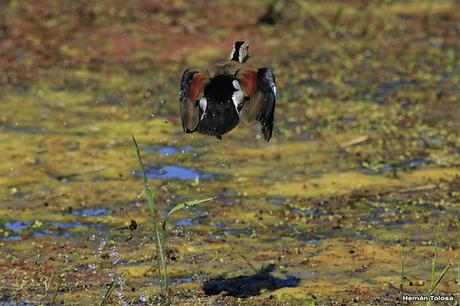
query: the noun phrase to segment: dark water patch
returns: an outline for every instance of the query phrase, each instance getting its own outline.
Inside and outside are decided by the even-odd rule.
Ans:
[[[37,304],[21,301],[20,302],[14,301],[8,298],[8,296],[5,297],[5,294],[0,301],[0,306],[36,306]]]
[[[382,165],[374,167],[364,166],[361,167],[361,171],[367,174],[374,175],[385,174],[383,173],[389,172],[406,171],[416,169],[426,165],[432,164],[433,161],[422,159],[409,159],[411,160],[406,160],[399,163]]]
[[[147,178],[152,179],[169,179],[190,180],[194,180],[198,178],[201,179],[207,179],[211,178],[211,174],[205,174],[201,173],[196,170],[182,167],[174,166],[165,166],[160,168],[152,168],[147,170],[146,173]],[[134,171],[134,176],[141,177],[140,171]]]
[[[66,238],[70,238],[74,237],[74,235],[70,233],[66,232],[53,232],[47,229],[43,230],[40,230],[33,233],[31,237],[34,238],[40,238],[48,236],[62,237]]]
[[[398,166],[399,168],[406,169],[411,169],[418,168],[418,167],[432,163],[431,161],[422,159],[410,159],[412,160],[408,160],[401,162]]]
[[[19,232],[27,228],[33,222],[29,222],[15,221],[17,222],[5,223],[4,225],[5,229],[7,229],[14,232]]]
[[[85,209],[78,210],[76,211],[72,211],[71,214],[76,216],[87,217],[94,217],[103,216],[107,215],[108,211],[108,209],[104,208],[87,208]]]
[[[284,204],[287,200],[287,198],[283,197],[273,197],[275,198],[271,198],[267,200],[270,204],[276,205],[279,206]]]
[[[410,160],[406,160],[398,164],[394,165],[386,165],[381,169],[384,171],[395,171],[399,169],[400,170],[406,170],[415,169],[428,164],[431,164],[432,162],[428,160],[420,159],[412,159]]]
[[[315,140],[315,135],[314,135],[310,133],[301,133],[301,134],[293,136],[292,138],[293,140],[304,141],[311,141]]]
[[[70,231],[79,228],[95,229],[95,228],[99,229],[104,226],[101,224],[92,224],[77,222],[51,222],[34,232],[31,237],[35,238],[39,238],[47,236],[51,236],[60,237],[70,238],[76,236],[72,232],[68,232]]]
[[[48,236],[53,234],[47,229],[43,230],[42,230],[34,232],[32,235],[33,238],[38,238]]]
[[[292,213],[308,216],[329,216],[334,214],[332,213],[327,211],[323,211],[319,209],[309,209],[301,208],[290,206],[289,209]]]
[[[318,178],[322,177],[325,173],[325,171],[323,170],[316,170],[309,173],[309,175],[310,177],[314,178]]]
[[[4,238],[4,240],[13,241],[18,241],[22,239],[22,237],[17,235],[13,236],[9,236]]]
[[[356,118],[354,117],[342,117],[337,120],[348,124],[352,124],[356,122]]]
[[[77,222],[54,222],[50,224],[58,228],[65,229],[71,229],[81,227],[87,227],[89,228],[93,226],[88,224]]]
[[[47,236],[70,237],[74,236],[70,233],[65,231],[81,227],[90,228],[98,228],[103,226],[96,223],[96,225],[88,224],[77,222],[51,222],[46,225],[42,225],[36,230],[32,232],[32,228],[36,226],[31,226],[32,222],[26,222],[16,221],[18,222],[5,223],[5,229],[9,230],[15,233],[19,233],[22,232],[21,235],[17,235],[6,237],[5,240],[20,240],[23,238],[29,238],[27,237],[38,238]]]
[[[387,82],[382,84],[379,88],[377,94],[382,96],[385,95],[391,94],[396,90],[400,88],[410,84],[414,84],[414,82],[413,81],[405,80],[397,80],[399,81]]]
[[[270,273],[274,271],[276,266],[271,264],[261,269],[254,274],[246,276],[241,276],[230,278],[218,277],[205,281],[202,288],[206,295],[217,295],[223,292],[230,296],[245,298],[252,296],[256,296],[260,294],[262,290],[272,291],[287,287],[296,287],[300,284],[300,279],[294,276],[287,275],[287,278],[279,278],[271,275]]]
[[[179,149],[171,146],[163,146],[165,147],[153,148],[148,148],[144,150],[147,153],[158,153],[165,156],[172,156],[180,153],[183,154],[193,149],[192,148],[191,146],[187,146]]]
[[[247,228],[243,229],[234,229],[226,228],[227,225],[223,222],[221,222],[216,225],[216,226],[219,230],[209,235],[210,238],[215,240],[219,240],[224,238],[228,236],[240,237],[243,236],[250,236],[251,234],[251,230]]]
[[[175,225],[180,226],[187,227],[193,225],[193,223],[192,219],[188,218],[187,219],[183,219],[176,222]]]
[[[316,79],[309,79],[305,81],[304,80],[303,85],[306,87],[310,87],[318,89],[332,89],[336,87],[335,84],[321,81]]]
[[[187,277],[175,277],[170,279],[170,282],[176,284],[180,284],[193,282],[196,278],[193,276],[189,276]]]
[[[8,124],[5,122],[0,121],[0,131],[3,132],[17,133],[34,134],[49,134],[43,128],[35,126],[25,126]]]
[[[123,104],[123,96],[121,95],[111,95],[106,97],[105,102],[109,105],[118,105]]]

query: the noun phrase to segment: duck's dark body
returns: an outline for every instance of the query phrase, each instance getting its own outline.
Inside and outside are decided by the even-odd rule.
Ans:
[[[179,95],[180,105],[180,113],[184,132],[190,133],[197,132],[214,136],[221,139],[223,135],[235,128],[241,120],[246,123],[256,120],[262,124],[262,134],[266,141],[270,141],[274,123],[274,113],[276,101],[276,91],[274,74],[270,68],[255,68],[245,63],[248,58],[248,45],[243,42],[236,42],[229,62],[218,64],[206,70],[196,70],[188,69],[183,73]]]
[[[206,111],[200,110],[201,119],[197,127],[197,131],[204,134],[215,136],[219,138],[237,126],[239,122],[239,117],[232,99],[235,89],[232,83],[234,79],[231,75],[219,75],[209,80],[211,81],[204,87],[204,96],[207,104]]]

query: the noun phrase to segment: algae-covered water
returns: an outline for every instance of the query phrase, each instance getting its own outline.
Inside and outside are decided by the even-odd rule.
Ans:
[[[457,225],[460,203],[460,12],[458,1],[285,1],[272,23],[260,19],[269,4],[256,1],[187,2],[81,1],[4,1],[0,6],[0,304],[44,304],[99,305],[112,281],[114,290],[107,304],[152,304],[159,293],[149,212],[131,135],[135,135],[140,145],[150,184],[158,195],[157,205],[162,215],[179,202],[213,196],[216,200],[184,210],[172,217],[168,240],[171,303],[175,305],[307,305],[399,304],[402,292],[411,295],[428,293],[432,278],[432,260],[436,252],[435,281],[449,262],[453,263],[433,292],[457,300],[459,291]],[[178,114],[178,89],[181,72],[190,66],[203,67],[227,58],[234,40],[249,40],[252,63],[272,66],[277,78],[278,99],[274,136],[268,144],[261,138],[259,125],[240,126],[221,139],[183,133]],[[133,219],[139,228],[130,230]]]

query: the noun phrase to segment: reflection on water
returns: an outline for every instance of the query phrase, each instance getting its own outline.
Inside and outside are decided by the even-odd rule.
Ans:
[[[152,179],[160,179],[164,180],[169,179],[190,180],[194,180],[198,178],[201,179],[208,179],[212,176],[209,174],[203,174],[194,169],[184,168],[186,167],[172,166],[164,166],[160,168],[156,168],[148,169],[146,173],[147,178]],[[140,176],[140,172],[136,171],[134,176]]]

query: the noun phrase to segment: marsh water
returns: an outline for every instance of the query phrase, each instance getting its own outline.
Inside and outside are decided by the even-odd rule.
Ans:
[[[351,1],[342,7],[338,1],[324,1],[308,10],[297,2],[289,4],[277,24],[261,24],[248,12],[261,8],[257,1],[231,3],[198,4],[190,8],[180,1],[169,4],[128,4],[115,1],[107,12],[94,3],[52,4],[45,1],[8,5],[7,29],[0,40],[3,68],[0,92],[0,303],[49,304],[55,295],[56,303],[88,305],[100,303],[110,283],[115,282],[110,304],[150,304],[159,293],[149,213],[131,135],[135,135],[140,145],[150,184],[158,195],[157,206],[162,215],[177,203],[212,196],[216,200],[181,211],[172,218],[168,235],[168,248],[171,303],[224,305],[387,304],[400,303],[401,281],[406,294],[426,294],[430,287],[433,257],[437,243],[436,279],[450,261],[452,266],[435,289],[435,293],[457,298],[458,249],[456,221],[460,210],[460,43],[460,9],[454,1],[377,2],[364,6]],[[189,66],[202,67],[226,58],[236,37],[249,39],[253,64],[273,66],[279,91],[274,136],[268,144],[261,137],[259,124],[241,125],[220,140],[207,136],[183,133],[178,115],[178,89],[181,72]],[[325,27],[323,17],[332,22],[340,6],[342,16],[332,28]],[[220,11],[219,21],[206,15],[206,8]],[[128,229],[133,219],[139,227],[135,230]]]

